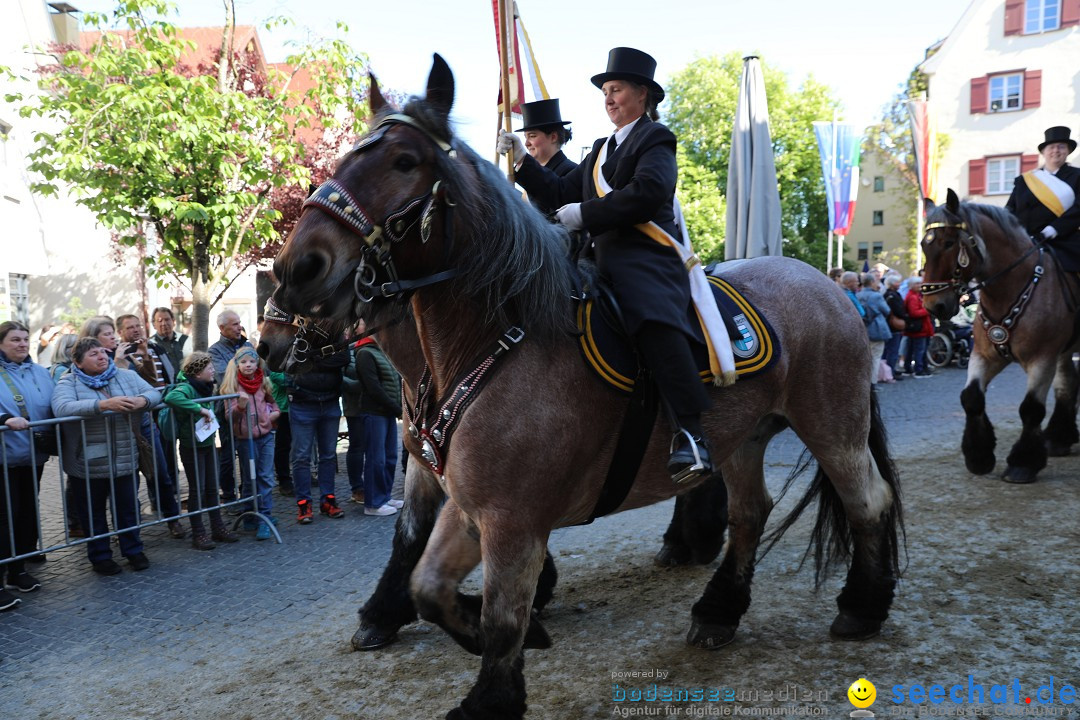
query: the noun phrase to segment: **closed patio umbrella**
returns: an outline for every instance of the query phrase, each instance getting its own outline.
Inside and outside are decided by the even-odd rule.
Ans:
[[[727,187],[727,218],[725,244],[725,260],[769,255],[782,256],[781,211],[774,157],[768,121],[768,110],[763,77],[757,56],[747,56],[744,61],[732,138]]]

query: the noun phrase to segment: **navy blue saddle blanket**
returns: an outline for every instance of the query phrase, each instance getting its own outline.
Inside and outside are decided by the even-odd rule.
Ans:
[[[580,348],[589,367],[606,383],[623,393],[630,394],[633,390],[638,371],[637,357],[629,340],[623,332],[610,324],[608,314],[599,310],[594,298],[578,303],[576,319],[580,333]],[[768,322],[745,297],[726,281],[710,275],[709,280],[721,314],[731,318],[742,337],[732,336],[731,341],[737,374],[742,380],[764,372],[772,366],[780,356],[779,340]],[[703,336],[699,335],[698,342],[690,343],[703,383],[712,383],[714,377],[709,367],[707,350]],[[691,307],[692,325],[698,327],[697,315]]]

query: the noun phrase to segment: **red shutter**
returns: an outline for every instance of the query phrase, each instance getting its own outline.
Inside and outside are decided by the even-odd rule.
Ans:
[[[1020,172],[1023,173],[1036,169],[1039,163],[1040,157],[1038,154],[1026,154],[1021,156],[1020,168]]]
[[[988,95],[988,77],[982,76],[971,80],[970,114],[987,113]]]
[[[985,159],[977,159],[969,161],[968,195],[981,195],[985,193],[986,183],[986,167],[987,163]]]
[[[1037,107],[1041,104],[1041,82],[1042,70],[1029,70],[1024,72],[1023,101],[1023,109],[1027,109]]]
[[[1005,4],[1004,23],[1004,36],[1021,34],[1023,30],[1024,12],[1025,0],[1006,0]]]
[[[1080,0],[1062,0],[1061,11],[1061,27],[1066,27],[1080,24]]]

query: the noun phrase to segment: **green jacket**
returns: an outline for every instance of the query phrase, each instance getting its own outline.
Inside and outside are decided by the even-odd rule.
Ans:
[[[285,413],[289,412],[288,389],[294,386],[292,376],[283,372],[270,372],[269,375],[273,390],[274,399],[281,413]]]
[[[177,436],[181,444],[186,447],[209,447],[214,445],[216,432],[201,441],[196,441],[193,432],[194,423],[200,419],[200,410],[208,405],[194,402],[199,396],[194,388],[181,373],[178,377],[179,383],[172,388],[164,397],[164,403],[170,407],[175,414],[174,420]]]

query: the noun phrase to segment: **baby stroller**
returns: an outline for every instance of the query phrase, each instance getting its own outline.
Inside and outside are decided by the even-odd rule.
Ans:
[[[934,319],[935,333],[929,340],[927,346],[927,361],[932,367],[937,368],[945,367],[955,361],[957,367],[962,369],[967,367],[973,347],[972,330],[971,325],[963,325],[955,323],[950,320],[942,322]]]

